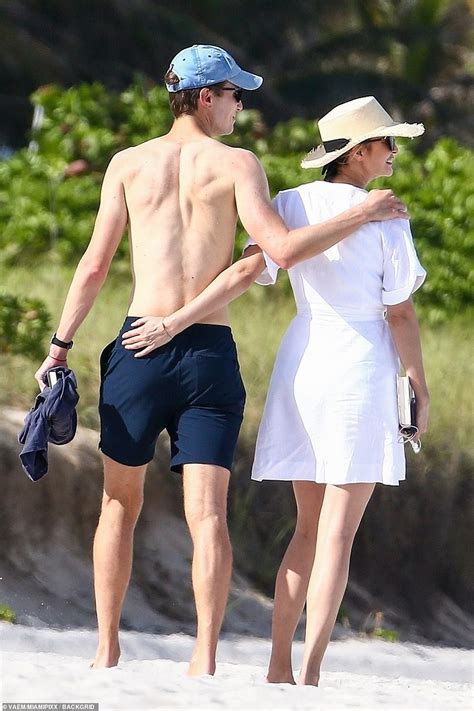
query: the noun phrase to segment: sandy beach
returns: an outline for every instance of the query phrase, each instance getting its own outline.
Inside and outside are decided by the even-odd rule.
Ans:
[[[178,511],[179,494],[173,481],[162,474],[166,453],[161,446],[151,469],[144,508],[135,536],[137,558],[122,617],[122,634],[122,658],[118,667],[110,670],[89,670],[96,649],[95,619],[90,548],[97,519],[101,485],[101,468],[95,432],[82,429],[68,448],[51,448],[51,472],[35,487],[20,471],[15,437],[23,413],[4,410],[0,430],[0,444],[3,505],[0,571],[1,602],[15,611],[17,624],[0,622],[0,700],[5,704],[34,703],[98,703],[100,710],[140,711],[146,709],[262,709],[352,709],[392,711],[444,711],[473,709],[473,652],[459,648],[430,646],[421,635],[410,636],[411,641],[392,643],[360,635],[354,609],[352,630],[337,625],[324,662],[320,688],[265,684],[265,677],[270,651],[271,601],[256,590],[238,570],[234,570],[215,677],[188,679],[186,671],[192,648],[195,613],[189,580],[192,548],[187,528]],[[472,620],[449,601],[439,606],[439,628],[446,640],[472,647]],[[383,609],[387,625],[410,631],[400,614],[368,596],[367,590],[357,589],[362,609]],[[294,666],[297,671],[302,659],[302,642],[294,645]]]
[[[182,634],[163,635],[129,632],[122,633],[122,659],[118,667],[110,670],[89,670],[88,665],[94,654],[96,638],[95,632],[88,630],[57,630],[2,623],[0,628],[1,640],[1,699],[3,703],[99,703],[99,710],[186,709],[355,709],[392,711],[426,709],[444,711],[473,709],[473,651],[355,638],[332,642],[325,657],[320,688],[265,684],[265,673],[270,647],[268,640],[239,636],[228,636],[222,639],[219,648],[217,674],[213,677],[191,679],[186,676],[187,663],[193,644],[192,637]],[[302,644],[296,642],[294,660],[297,669],[302,653]]]

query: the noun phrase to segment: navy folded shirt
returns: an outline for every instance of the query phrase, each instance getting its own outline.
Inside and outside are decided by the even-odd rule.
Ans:
[[[36,481],[43,477],[48,471],[48,443],[59,444],[66,444],[72,440],[76,432],[77,424],[76,406],[79,399],[76,378],[72,370],[62,367],[50,369],[56,373],[58,380],[52,387],[47,386],[36,398],[34,405],[25,418],[24,426],[18,437],[20,443],[24,445],[19,457],[24,471],[31,480]]]

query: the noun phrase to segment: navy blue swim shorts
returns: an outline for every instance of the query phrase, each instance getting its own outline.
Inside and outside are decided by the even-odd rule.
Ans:
[[[117,338],[104,349],[101,356],[101,382],[99,408],[101,427],[100,450],[114,461],[130,466],[144,465],[153,459],[157,437],[165,428],[169,434],[171,445],[171,470],[181,472],[185,463],[218,465],[230,470],[242,419],[245,401],[245,391],[240,374],[235,343],[229,327],[221,325],[195,324],[173,338],[173,340],[142,358],[134,358],[136,351],[126,350],[121,343],[122,333],[129,330],[136,317],[127,317]]]

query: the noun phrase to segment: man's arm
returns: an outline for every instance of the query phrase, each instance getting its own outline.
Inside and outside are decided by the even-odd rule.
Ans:
[[[112,258],[115,253],[127,223],[127,211],[122,182],[120,178],[121,157],[115,156],[111,161],[104,177],[101,193],[101,199],[91,240],[76,269],[65,303],[57,330],[57,338],[63,341],[70,341],[89,312],[106,278]],[[68,350],[52,344],[47,357],[35,374],[35,378],[43,388],[42,378],[47,369],[66,363]]]
[[[329,220],[318,224],[289,230],[282,219],[273,209],[271,205],[266,175],[258,159],[251,152],[240,150],[234,166],[236,203],[238,214],[245,230],[257,243],[281,268],[288,269],[297,263],[321,253],[348,236],[367,222],[387,220],[407,216],[406,206],[389,190],[372,190],[365,201]]]
[[[387,319],[394,342],[403,365],[414,390],[417,404],[417,426],[421,435],[427,432],[429,412],[429,393],[425,377],[422,357],[422,353],[418,322],[412,299],[408,300],[401,303],[387,306]]]
[[[252,246],[247,249],[244,256],[218,275],[201,293],[174,313],[165,317],[157,316],[148,316],[137,319],[132,325],[132,329],[123,334],[122,341],[126,349],[131,350],[143,349],[134,356],[138,358],[148,355],[152,351],[166,343],[183,330],[219,308],[225,306],[248,289],[265,267],[264,259],[260,247]]]

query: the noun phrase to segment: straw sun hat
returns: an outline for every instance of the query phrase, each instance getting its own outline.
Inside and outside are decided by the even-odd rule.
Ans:
[[[315,168],[322,167],[336,159],[360,143],[368,139],[389,136],[395,136],[411,138],[421,135],[424,131],[423,124],[396,123],[373,96],[353,100],[342,104],[336,107],[318,121],[318,126],[321,136],[322,144],[308,153],[301,163],[302,168]]]

